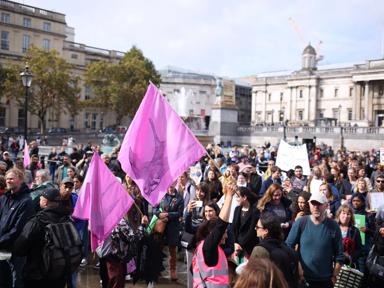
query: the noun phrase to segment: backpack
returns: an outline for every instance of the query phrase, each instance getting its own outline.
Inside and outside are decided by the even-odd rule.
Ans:
[[[51,279],[55,279],[70,275],[71,274],[76,271],[80,264],[82,259],[82,243],[79,234],[74,225],[71,221],[67,221],[63,222],[49,224],[45,226],[45,239],[42,254],[42,271],[45,276]]]

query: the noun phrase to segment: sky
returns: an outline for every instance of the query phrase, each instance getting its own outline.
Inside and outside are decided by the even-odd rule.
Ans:
[[[301,53],[309,42],[324,58],[318,65],[361,62],[365,60],[383,58],[384,52],[384,1],[380,0],[222,0],[113,0],[106,1],[94,0],[26,0],[17,2],[65,14],[67,25],[75,28],[75,41],[90,46],[126,52],[134,45],[141,49],[146,57],[152,60],[157,69],[173,66],[202,73],[206,73],[229,77],[240,77],[254,75],[258,73],[288,70],[299,70],[301,66]]]

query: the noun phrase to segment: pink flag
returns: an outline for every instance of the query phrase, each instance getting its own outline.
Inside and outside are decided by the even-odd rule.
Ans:
[[[149,202],[153,206],[157,206],[165,194],[168,188],[173,182],[180,175],[192,164],[207,152],[164,98],[155,86],[151,83],[129,128],[122,144],[118,159],[121,163],[123,169],[136,183],[140,189],[142,194]]]
[[[26,168],[30,165],[31,161],[29,153],[29,150],[28,145],[26,140],[25,139],[24,148],[23,163],[25,168]]]
[[[74,209],[73,217],[80,219],[89,220],[89,229],[91,232],[91,246],[93,252],[101,242],[107,238],[113,229],[124,216],[133,204],[133,200],[118,181],[101,159],[98,153],[94,153],[84,181],[79,193],[79,197]]]

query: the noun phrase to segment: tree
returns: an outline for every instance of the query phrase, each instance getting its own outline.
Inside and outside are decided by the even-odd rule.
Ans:
[[[32,46],[28,51],[24,59],[28,63],[29,69],[33,74],[33,79],[28,100],[28,111],[39,118],[41,125],[41,132],[44,133],[46,129],[46,117],[49,109],[53,109],[59,113],[69,113],[72,117],[76,115],[80,109],[78,97],[80,90],[78,86],[79,77],[72,75],[73,66],[60,57],[56,50],[46,51]],[[23,105],[24,101],[24,95],[20,77],[18,75],[23,68],[19,66],[10,67],[12,71],[4,85],[4,92],[7,97],[16,99],[18,105]]]
[[[116,114],[116,120],[117,124],[121,124],[122,118],[125,116],[133,117],[137,110],[146,91],[150,80],[155,84],[160,84],[161,79],[152,62],[144,56],[141,50],[133,46],[117,64],[102,62],[91,63],[87,68],[85,79],[87,84],[90,85],[96,97],[89,101],[89,105],[96,105],[104,107],[110,107]]]

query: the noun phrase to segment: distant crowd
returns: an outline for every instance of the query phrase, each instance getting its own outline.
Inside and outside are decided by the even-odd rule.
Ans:
[[[354,273],[362,287],[384,287],[384,163],[379,162],[377,151],[358,151],[334,150],[329,146],[320,144],[307,152],[312,174],[304,175],[302,166],[296,164],[290,171],[282,171],[276,164],[277,148],[267,143],[262,147],[233,146],[225,154],[219,145],[207,145],[207,154],[189,171],[185,171],[168,189],[158,207],[151,207],[143,197],[134,181],[123,172],[118,159],[119,148],[114,149],[111,154],[104,153],[99,146],[91,144],[64,146],[58,152],[54,148],[45,159],[39,153],[39,142],[29,142],[30,165],[24,167],[22,151],[24,143],[15,138],[1,146],[0,173],[0,287],[77,287],[78,272],[90,263],[90,236],[87,221],[73,218],[71,216],[94,153],[98,153],[104,162],[135,201],[134,206],[97,250],[99,271],[102,287],[124,287],[126,278],[147,283],[149,287],[155,287],[159,277],[167,277],[172,281],[178,281],[178,257],[187,263],[187,287],[332,287],[336,284],[347,285],[340,275]],[[74,253],[64,261],[62,274],[53,276],[44,269],[44,259],[41,255],[46,248],[47,224],[69,223],[75,227],[81,242],[81,257]],[[75,241],[68,241],[68,251],[75,251]],[[72,235],[69,228],[63,235]]]

